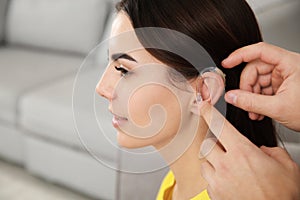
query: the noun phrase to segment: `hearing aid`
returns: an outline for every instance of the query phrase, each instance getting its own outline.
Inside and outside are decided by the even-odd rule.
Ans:
[[[208,76],[208,72],[209,73],[211,77],[215,77],[216,79],[216,80],[220,80],[217,78],[216,77],[219,76],[220,76],[222,81],[221,82],[219,81],[219,84],[221,87],[217,89],[220,90],[217,94],[221,94],[220,93],[222,89],[223,91],[225,87],[225,80],[226,76],[219,68],[215,67],[210,67],[203,69],[200,73],[200,78],[201,82],[196,86],[196,101],[199,105],[203,100],[200,89],[201,89],[201,84],[203,84],[203,83]],[[213,101],[210,103],[214,103],[213,104],[217,101],[215,99],[220,97],[220,95],[219,95],[210,98],[204,101]]]
[[[207,72],[213,72],[221,76],[224,82],[225,82],[226,75],[218,68],[216,67],[208,67],[210,68],[205,68],[202,72],[201,70],[201,75],[202,75]]]

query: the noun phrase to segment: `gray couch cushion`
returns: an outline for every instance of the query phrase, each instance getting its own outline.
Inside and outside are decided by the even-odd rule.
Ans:
[[[72,98],[73,87],[75,76],[69,76],[61,80],[31,92],[23,96],[20,102],[20,122],[23,128],[39,137],[71,147],[83,150],[84,148],[76,131],[73,117]],[[93,99],[95,92],[95,87],[99,78],[99,71],[98,69],[87,72],[82,77],[81,86],[85,92],[73,101],[79,102],[80,105],[76,104],[75,112],[80,114],[80,118],[76,118],[76,124],[81,138],[92,152],[100,156],[101,160],[103,158],[111,164],[115,164],[116,154],[116,150],[102,133],[98,126],[93,108],[94,108]],[[112,116],[104,116],[107,123],[104,123],[105,135],[110,138],[110,141],[116,143],[116,139],[115,132],[111,124]],[[101,109],[108,110],[108,102],[96,95],[98,105]]]
[[[279,143],[281,147],[282,146],[286,147],[287,150],[290,154],[293,159],[300,165],[300,132],[296,132],[289,129],[278,123],[275,123],[276,130],[278,134],[280,141]],[[284,145],[282,145],[281,141],[282,141]]]
[[[7,0],[1,0],[0,3],[0,43],[3,39],[4,33],[5,17],[7,4]]]
[[[246,0],[252,8],[256,14],[263,12],[266,10],[272,9],[272,7],[280,4],[285,3],[289,1],[298,1],[296,0],[263,0],[265,1],[257,0]]]
[[[16,123],[16,118],[18,110],[17,104],[20,97],[25,93],[31,89],[36,88],[53,81],[58,78],[67,74],[74,73],[82,62],[83,58],[75,56],[54,54],[49,52],[33,51],[29,49],[23,49],[15,47],[10,47],[8,48],[0,48],[0,111],[0,120],[4,120],[12,123]]]
[[[285,146],[287,150],[291,156],[294,161],[300,166],[300,145],[299,143],[295,143],[287,142],[289,143],[285,143]]]
[[[265,41],[288,49],[294,51],[300,52],[300,25],[299,21],[300,17],[300,0],[289,0],[279,4],[275,5],[269,9],[264,11],[257,14],[257,16],[261,29]]]
[[[108,59],[108,55],[109,41],[112,25],[113,22],[116,16],[116,14],[117,13],[113,12],[109,15],[106,25],[105,30],[103,33],[103,35],[101,41],[95,49],[96,52],[97,50],[97,54],[98,56],[96,58],[98,63],[103,63],[103,61],[107,61]]]
[[[65,77],[55,83],[52,83],[32,91],[23,96],[20,102],[20,123],[24,129],[39,136],[77,148],[83,148],[83,146],[76,131],[73,117],[72,98],[73,86],[75,78],[74,74],[69,76]],[[86,93],[79,96],[79,99],[74,99],[82,102],[79,107],[81,120],[88,122],[86,124],[92,123],[91,125],[87,125],[86,133],[82,133],[81,137],[94,152],[103,156],[112,163],[115,163],[116,152],[105,138],[99,134],[99,128],[95,119],[94,111],[88,109],[92,107],[94,102],[85,102],[89,94],[94,94],[96,85],[100,78],[99,72],[104,69],[108,63],[107,54],[108,46],[106,41],[105,45],[101,45],[94,49],[93,54],[89,55],[89,59],[85,61],[82,76],[77,77],[77,80],[81,80],[82,85],[81,85]],[[103,116],[103,120],[107,120],[104,126],[105,131],[111,132],[107,136],[116,144],[115,130],[114,132],[111,122],[112,116]],[[102,40],[106,40],[110,36],[111,25],[115,15],[111,13],[106,23],[106,25]],[[97,101],[96,102],[101,111],[103,109],[107,110],[107,102],[96,94]],[[79,126],[78,130],[82,130]]]
[[[276,123],[276,129],[279,134],[281,140],[282,138],[282,141],[287,142],[296,143],[300,143],[300,132],[297,132],[289,129],[278,123]]]
[[[107,15],[108,9],[108,0],[49,0],[12,0],[7,18],[7,23],[6,34],[8,42],[15,44],[29,45],[47,48],[71,51],[87,54],[100,40]]]

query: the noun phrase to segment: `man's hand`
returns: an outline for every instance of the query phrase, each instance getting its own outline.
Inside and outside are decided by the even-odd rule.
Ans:
[[[212,200],[271,200],[275,199],[294,200],[300,200],[300,173],[299,168],[296,163],[292,160],[286,151],[279,147],[273,148],[262,147],[258,148],[242,135],[223,117],[223,122],[219,124],[223,127],[209,127],[212,132],[218,137],[219,143],[209,152],[215,141],[210,139],[205,140],[202,145],[201,151],[202,155],[207,155],[207,162],[202,165],[202,175],[207,181],[209,185],[207,190]],[[211,105],[204,102],[199,112],[209,126],[211,121],[216,118],[220,120],[222,115]]]
[[[300,54],[292,52],[264,43],[253,44],[235,51],[226,59],[221,64],[226,68],[231,68],[243,62],[247,62],[248,63],[241,75],[240,90],[229,91],[225,96],[226,101],[240,108],[250,112],[249,114],[251,119],[256,120],[262,119],[264,115],[272,118],[289,128],[300,131],[300,58]]]

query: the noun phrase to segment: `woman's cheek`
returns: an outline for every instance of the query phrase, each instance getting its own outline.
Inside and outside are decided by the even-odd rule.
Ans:
[[[130,98],[128,104],[128,109],[129,115],[130,120],[138,126],[143,127],[149,126],[152,122],[152,118],[158,117],[158,115],[165,115],[166,117],[165,122],[162,127],[162,124],[157,124],[161,131],[158,133],[153,133],[153,136],[158,135],[163,133],[166,134],[174,134],[178,129],[180,122],[180,106],[179,102],[173,92],[166,87],[158,84],[152,84],[150,85],[142,86],[133,93]],[[150,112],[153,106],[160,106],[159,112]]]
[[[129,118],[135,125],[143,127],[149,125],[150,122],[151,124],[151,118],[149,115],[149,110],[151,109],[151,105],[153,105],[153,95],[149,94],[149,92],[147,92],[147,90],[149,86],[142,86],[142,87],[136,90],[130,97],[128,104],[128,110]]]

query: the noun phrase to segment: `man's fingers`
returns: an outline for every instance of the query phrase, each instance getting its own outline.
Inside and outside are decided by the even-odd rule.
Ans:
[[[249,115],[248,115],[251,120],[258,120],[259,119],[261,115],[251,112],[249,112]]]
[[[260,149],[266,154],[283,164],[285,165],[287,160],[291,160],[291,158],[287,151],[279,147],[275,147],[271,148],[263,146]]]
[[[276,71],[273,72],[272,82],[272,86],[274,93],[276,93],[282,84],[284,80],[280,74],[276,73]]]
[[[267,64],[259,60],[255,60],[255,61],[248,63],[244,69],[243,70],[241,74],[240,84],[240,88],[247,91],[251,91],[252,86],[258,83],[263,87],[270,85],[271,85],[271,76],[275,66]]]
[[[219,159],[225,155],[225,153],[221,146],[217,143],[218,141],[214,138],[207,138],[209,139],[205,139],[202,144],[201,147],[200,151],[203,156],[214,166],[216,166],[215,165]]]
[[[263,88],[264,88],[268,87],[272,85],[272,78],[271,74],[266,74],[268,75],[260,75],[258,78],[258,84]]]
[[[261,88],[259,84],[257,83],[253,86],[252,91],[253,93],[257,94],[261,94]],[[258,120],[260,117],[260,115],[256,113],[250,112],[249,113],[249,118],[252,120]]]
[[[269,95],[270,96],[275,94],[272,86],[268,86],[270,87],[266,87],[262,89],[262,94],[265,95]]]
[[[233,146],[239,142],[245,140],[245,137],[238,132],[226,119],[221,113],[210,104],[206,102],[202,102],[202,104],[200,108],[200,114],[203,118],[207,124],[212,133],[213,133],[222,145],[226,150],[230,149],[231,146]]]
[[[286,50],[280,48],[266,43],[260,43],[250,45],[237,50],[230,54],[228,58],[225,59],[222,63],[222,65],[226,68],[232,68],[242,63],[243,62],[250,62],[259,59],[264,62],[272,65],[276,65],[280,63],[280,61],[285,54],[286,54]]]
[[[201,164],[201,172],[204,179],[209,183],[211,183],[213,180],[215,175],[215,171],[211,164],[207,162],[205,162]]]
[[[265,116],[264,115],[260,115],[258,119],[256,120],[261,121],[263,120]]]
[[[276,97],[272,96],[267,96],[259,94],[255,94],[250,92],[239,90],[233,90],[228,92],[227,92],[225,96],[225,100],[229,103],[246,111],[255,113],[268,116],[272,118],[276,118],[276,116],[274,116],[274,108],[279,105],[276,102]]]

